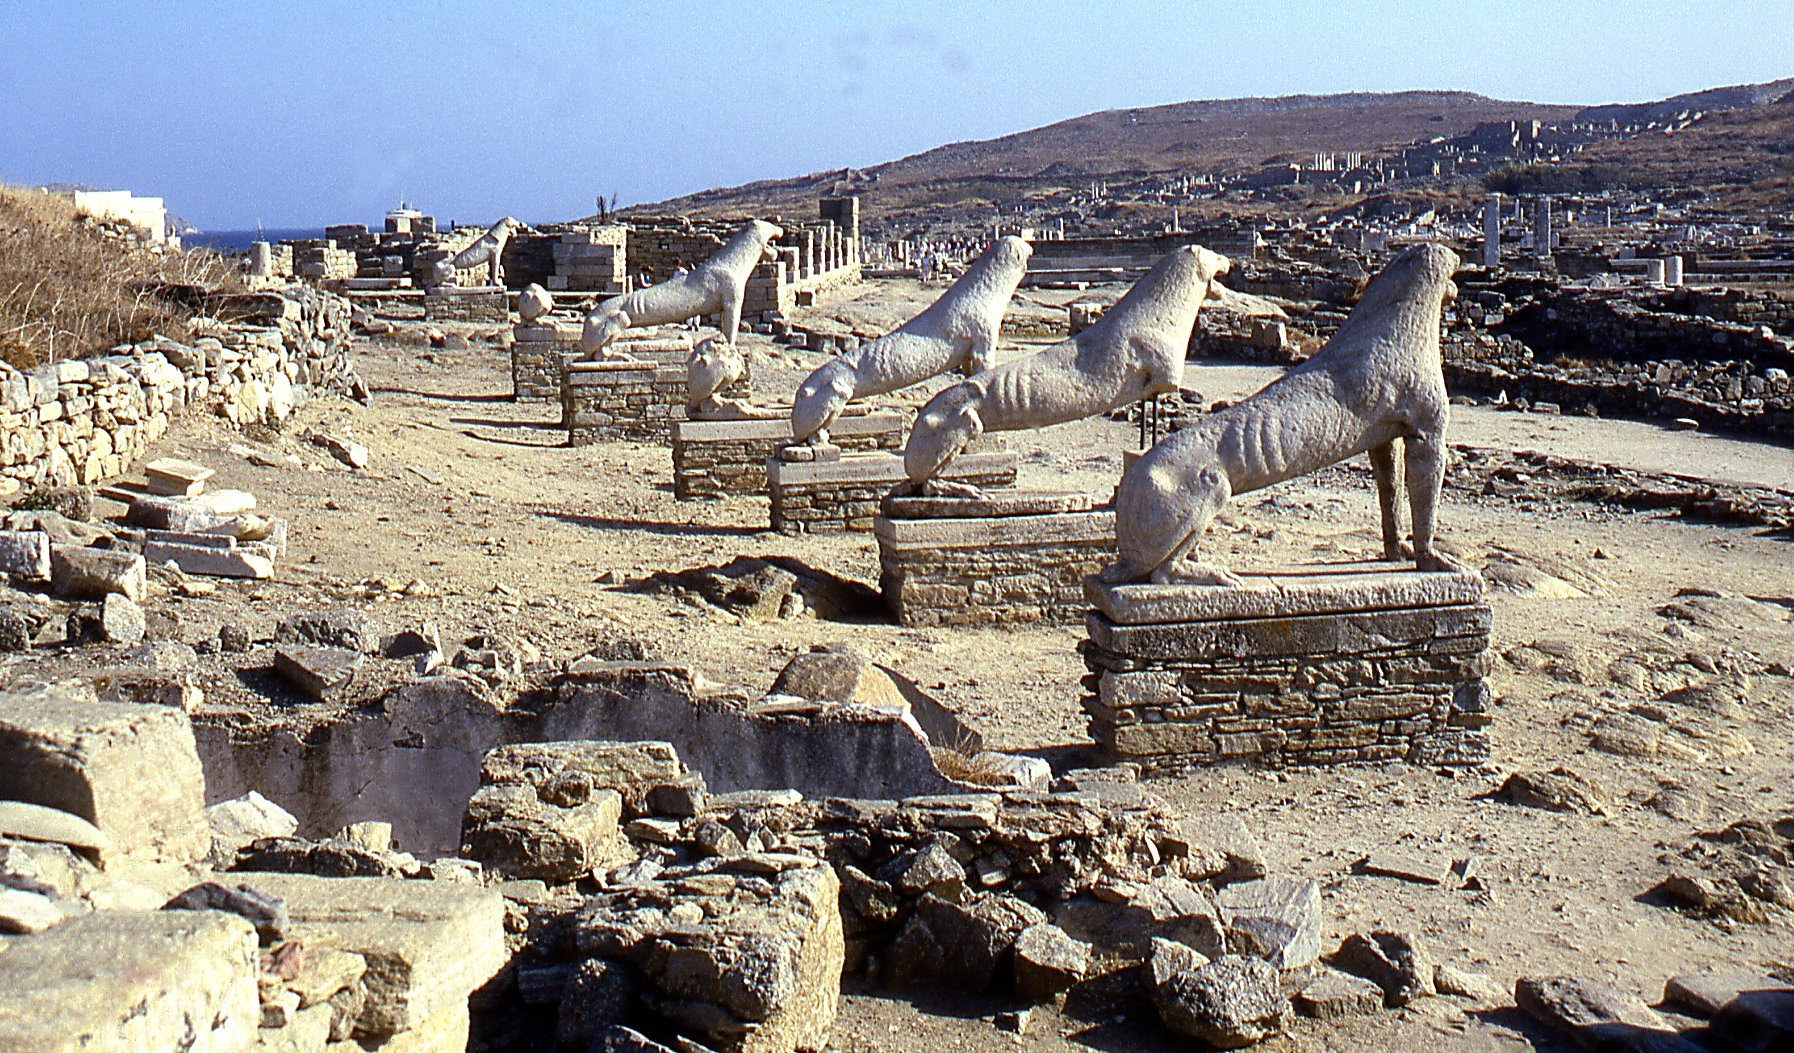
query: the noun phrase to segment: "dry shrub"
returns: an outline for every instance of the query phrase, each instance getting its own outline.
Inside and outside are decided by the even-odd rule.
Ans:
[[[166,284],[219,288],[235,283],[234,273],[221,256],[208,250],[151,252],[126,240],[121,224],[78,215],[72,203],[57,196],[28,189],[0,186],[0,361],[18,368],[101,353],[120,343],[141,341],[157,333],[184,338],[192,310],[157,291]]]

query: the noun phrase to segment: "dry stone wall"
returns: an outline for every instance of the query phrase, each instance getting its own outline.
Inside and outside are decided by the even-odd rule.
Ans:
[[[774,531],[788,535],[872,530],[882,499],[898,484],[907,481],[900,456],[882,453],[848,457],[836,462],[785,462],[775,458],[767,461],[767,476],[771,499],[771,526]],[[942,478],[983,488],[1014,486],[1018,460],[1012,452],[962,454],[942,474]]]
[[[1103,510],[981,519],[879,519],[876,526],[881,566],[881,590],[895,618],[905,626],[982,625],[1040,621],[1076,623],[1088,609],[1082,581],[1115,559],[1114,513]]]
[[[423,299],[425,321],[504,322],[509,318],[509,296],[503,289],[461,289],[453,287],[439,287],[428,291]]]
[[[672,443],[675,495],[680,500],[721,497],[732,494],[764,494],[768,490],[766,462],[793,439],[789,416],[770,420],[726,421],[684,421],[673,424]],[[902,445],[904,417],[896,412],[877,412],[868,414],[843,416],[830,430],[830,440],[846,451],[896,450]]]
[[[350,306],[342,297],[301,286],[271,292],[215,296],[205,303],[212,316],[195,321],[196,339],[189,345],[161,335],[101,357],[58,362],[21,372],[0,366],[0,476],[25,485],[92,484],[120,474],[166,431],[173,417],[188,408],[210,405],[239,425],[282,420],[313,391],[346,392],[358,384],[350,344]]]

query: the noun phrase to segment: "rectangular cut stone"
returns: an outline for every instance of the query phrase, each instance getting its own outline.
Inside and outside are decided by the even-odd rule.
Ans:
[[[1082,580],[1115,558],[1114,513],[1106,509],[1081,512],[954,519],[891,519],[881,515],[874,521],[881,563],[881,590],[897,621],[905,625],[963,625],[1038,621],[1075,622],[1084,612]]]
[[[1225,600],[1215,594],[1253,592],[1247,589],[1128,586],[1132,593],[1088,582],[1087,595],[1108,608],[1088,612],[1083,653],[1088,668],[1086,705],[1092,736],[1109,756],[1138,762],[1148,771],[1173,772],[1228,760],[1251,760],[1272,765],[1403,759],[1419,764],[1470,764],[1487,758],[1487,689],[1483,682],[1491,617],[1479,578],[1461,574],[1363,573],[1361,563],[1336,571],[1308,567],[1257,576],[1277,583],[1258,587],[1257,595]],[[1372,609],[1290,614],[1335,607],[1355,595]],[[1403,598],[1434,601],[1399,607],[1376,607]],[[1242,616],[1221,616],[1229,602]],[[1110,611],[1137,622],[1118,625]],[[1167,621],[1140,621],[1151,613]]]
[[[117,854],[125,858],[188,861],[204,856],[212,840],[204,816],[204,781],[189,717],[177,708],[91,701],[55,687],[31,687],[0,694],[0,798],[23,801],[66,811],[88,820],[106,834]]]
[[[192,1053],[233,1053],[253,1046],[260,1018],[257,990],[257,942],[253,926],[238,916],[212,911],[100,911],[70,920],[33,935],[5,939],[0,954],[0,1048],[12,1053],[132,1053],[139,1051],[183,1050]]]
[[[153,539],[146,540],[143,559],[157,565],[173,560],[184,573],[212,576],[259,579],[272,578],[274,570],[272,560],[265,555],[239,548],[233,538],[219,537],[216,541],[201,543],[183,543]]]
[[[681,420],[671,425],[675,494],[677,500],[767,492],[766,463],[793,439],[789,414],[770,419],[733,421]],[[849,451],[897,450],[902,444],[905,415],[891,410],[843,415],[829,430],[831,441]]]
[[[562,425],[568,430],[570,445],[581,446],[603,439],[631,439],[645,441],[668,441],[671,423],[685,418],[687,391],[687,368],[682,357],[676,363],[666,364],[649,361],[567,361],[561,384]],[[749,378],[744,376],[721,391],[728,398],[746,398],[750,393]],[[635,346],[619,346],[619,353],[632,354]]]
[[[48,535],[40,531],[0,531],[0,578],[10,578],[17,581],[32,582],[47,581],[51,575],[51,548]]]
[[[213,469],[191,462],[174,458],[161,458],[144,465],[148,490],[153,494],[163,496],[189,496],[197,494],[203,490],[206,483],[215,473]]]
[[[355,1024],[358,1035],[383,1036],[422,1028],[441,1012],[458,1010],[464,1022],[467,998],[495,975],[508,961],[503,932],[504,900],[496,891],[459,883],[380,878],[324,878],[298,874],[244,873],[241,880],[286,903],[290,921],[289,938],[358,954],[366,958],[366,1002]]]
[[[789,462],[774,458],[767,461],[766,471],[771,500],[771,523],[773,530],[788,534],[872,530],[880,501],[894,487],[908,481],[900,454],[880,451],[845,455],[834,461]],[[953,460],[941,478],[982,487],[1013,486],[1018,462],[1015,453],[1006,451],[965,454]]]
[[[1112,585],[1093,580],[1087,583],[1086,594],[1093,606],[1116,623],[1126,625],[1195,622],[1359,612],[1473,604],[1482,601],[1485,591],[1481,576],[1471,571],[1419,572],[1406,563],[1368,562],[1235,571],[1245,584],[1238,587],[1190,585]]]

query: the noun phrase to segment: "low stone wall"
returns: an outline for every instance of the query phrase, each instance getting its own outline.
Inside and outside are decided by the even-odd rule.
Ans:
[[[1401,760],[1424,765],[1471,764],[1486,760],[1487,689],[1483,681],[1491,616],[1480,577],[1472,573],[1436,574],[1391,570],[1389,564],[1359,564],[1246,577],[1246,587],[1091,585],[1087,640],[1080,646],[1087,666],[1085,706],[1098,747],[1113,761],[1131,761],[1154,773],[1177,773],[1233,759],[1272,766]]]
[[[667,365],[648,360],[628,361],[569,362],[563,374],[562,390],[563,424],[569,431],[569,445],[580,446],[604,439],[624,438],[645,441],[669,441],[671,424],[685,418],[688,373],[685,364]],[[723,390],[727,397],[745,399],[750,398],[750,378],[745,376]]]
[[[905,626],[978,625],[1040,621],[1077,622],[1089,607],[1083,596],[1083,581],[1115,559],[1115,524],[1112,510],[1086,510],[1065,513],[974,518],[896,519],[880,515],[874,524],[880,552],[881,590],[896,620]]]
[[[818,462],[787,462],[774,458],[768,459],[766,470],[771,502],[771,529],[787,535],[872,530],[881,500],[897,485],[908,481],[900,454],[873,452],[845,455],[838,460]],[[1003,487],[1015,485],[1018,459],[1013,452],[967,453],[954,460],[941,478],[982,487]]]
[[[358,383],[350,346],[350,306],[344,298],[300,285],[272,292],[213,296],[202,305],[209,315],[193,322],[196,338],[188,345],[161,335],[102,357],[62,361],[22,372],[0,365],[0,477],[26,485],[93,484],[121,473],[165,432],[174,416],[191,407],[210,406],[240,425],[282,420],[314,390],[345,392]]]
[[[680,420],[671,427],[675,496],[680,500],[768,493],[767,462],[794,439],[789,415],[765,420],[715,421]],[[846,451],[897,450],[903,443],[905,415],[890,410],[859,415],[843,416],[828,430],[831,441]]]
[[[438,286],[427,291],[423,299],[425,321],[504,322],[509,319],[509,294],[501,287],[470,287]]]
[[[557,402],[561,401],[562,377],[569,357],[578,353],[578,332],[564,332],[557,325],[551,324],[520,324],[513,327],[513,341],[511,349],[511,373],[513,384],[513,400],[521,402]]]

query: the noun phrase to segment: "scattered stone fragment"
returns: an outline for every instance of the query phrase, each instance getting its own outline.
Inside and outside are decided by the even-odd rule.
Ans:
[[[1149,977],[1153,988],[1156,989],[1169,981],[1172,977],[1192,972],[1211,961],[1209,957],[1178,941],[1155,937],[1151,941],[1147,962]]]
[[[341,607],[292,614],[276,623],[273,637],[276,643],[307,644],[340,648],[364,653],[373,651],[379,638],[378,632],[363,612],[353,608]],[[400,657],[404,655],[388,654],[383,646],[380,651],[388,657]]]
[[[1744,991],[1714,1014],[1709,1029],[1740,1053],[1781,1053],[1794,1048],[1794,988],[1779,984],[1775,989]]]
[[[334,878],[365,877],[399,878],[406,875],[405,858],[392,854],[371,852],[357,845],[333,839],[315,842],[291,837],[271,837],[254,841],[239,852],[232,870],[237,872],[284,873]]]
[[[1031,1007],[1018,1010],[1010,1010],[998,1012],[993,1019],[993,1023],[998,1030],[1017,1035],[1025,1035],[1032,1022],[1034,1011]]]
[[[1324,1021],[1372,1013],[1384,1007],[1384,993],[1379,986],[1366,979],[1331,968],[1323,968],[1319,975],[1302,988],[1293,998],[1294,1007],[1300,1014]]]
[[[626,1019],[638,995],[638,982],[627,965],[607,958],[587,958],[574,966],[560,995],[556,1035],[558,1045],[565,1049],[588,1049],[605,1034]]]
[[[1663,1001],[1687,1009],[1700,1018],[1711,1017],[1743,992],[1774,989],[1783,986],[1759,971],[1745,968],[1722,968],[1699,973],[1676,975],[1666,982]]]
[[[144,557],[134,552],[62,545],[52,545],[51,589],[58,595],[70,599],[101,600],[109,593],[119,593],[134,601],[142,601],[146,590],[146,565]]]
[[[1196,1038],[1220,1049],[1236,1049],[1255,1044],[1284,1029],[1291,1004],[1279,988],[1279,971],[1264,959],[1228,954],[1186,973],[1178,973],[1154,990],[1154,1002],[1165,1025],[1178,1034]]]
[[[692,1043],[679,1051],[653,1040],[633,1029],[619,1025],[607,1028],[589,1047],[588,1053],[700,1053],[701,1048]]]
[[[237,623],[227,623],[220,626],[218,633],[219,648],[226,653],[244,653],[251,647],[251,637],[247,628]]]
[[[442,646],[439,632],[433,622],[423,622],[414,628],[404,629],[380,638],[379,653],[385,658],[406,658],[441,652]],[[338,646],[352,646],[339,643]]]
[[[183,671],[162,671],[136,666],[107,667],[93,674],[95,695],[100,701],[169,706],[191,714],[203,700],[203,694],[190,673]]]
[[[1422,884],[1435,885],[1446,885],[1451,875],[1451,864],[1449,860],[1430,860],[1420,856],[1391,850],[1385,850],[1372,853],[1358,865],[1363,873],[1373,875],[1391,877]]]
[[[324,450],[341,463],[350,468],[359,470],[367,467],[370,458],[367,448],[361,444],[344,437],[316,431],[307,431],[303,437],[312,444]]]
[[[1263,957],[1282,971],[1305,967],[1319,959],[1323,923],[1319,883],[1305,878],[1280,877],[1256,880],[1225,886],[1218,895],[1219,914],[1225,927],[1228,952]]]
[[[1006,896],[988,896],[966,903],[953,902],[926,893],[888,950],[883,973],[886,982],[902,988],[932,980],[966,992],[982,992],[990,989],[999,965],[1024,929],[1048,921],[1044,914],[1026,902]]]
[[[100,621],[102,637],[108,642],[125,645],[134,645],[142,641],[146,633],[147,623],[144,611],[136,602],[120,593],[110,593],[102,600]]]
[[[966,872],[941,841],[934,841],[925,846],[894,872],[894,882],[899,889],[911,895],[927,893],[956,902],[963,898],[965,892]]]
[[[384,853],[392,850],[392,824],[380,821],[364,821],[350,824],[337,833],[337,838],[371,852]]]
[[[1026,928],[1018,935],[1013,948],[1013,968],[1016,996],[1032,1003],[1044,1003],[1052,1000],[1085,976],[1090,967],[1091,949],[1089,945],[1072,937],[1053,923],[1041,923]]]
[[[1437,964],[1434,971],[1435,986],[1439,994],[1468,998],[1486,1006],[1504,1005],[1510,997],[1509,991],[1501,986],[1495,979],[1486,974],[1463,969],[1444,962]]]
[[[597,790],[565,807],[550,800],[541,787],[522,782],[482,786],[469,801],[463,823],[461,854],[492,870],[516,877],[532,877],[555,883],[571,881],[599,867],[614,866],[633,857],[620,829],[622,797],[613,790]]]
[[[204,814],[213,838],[212,859],[233,859],[238,851],[252,842],[264,838],[289,837],[297,830],[297,819],[281,807],[254,790],[244,795],[206,808]]]
[[[112,840],[86,819],[65,811],[20,801],[0,800],[0,835],[25,840],[59,844],[104,854],[112,849]]]
[[[145,539],[143,558],[158,566],[171,562],[183,573],[232,578],[267,579],[273,576],[274,564],[265,548],[258,543],[241,547],[235,538],[227,536],[173,534],[152,531]]]
[[[304,696],[318,702],[329,701],[350,684],[363,661],[359,653],[344,648],[296,644],[277,647],[274,660],[274,670]]]
[[[1407,1005],[1416,998],[1435,993],[1434,962],[1420,939],[1410,934],[1384,931],[1348,936],[1331,960],[1332,964],[1376,983],[1384,992],[1385,1004],[1392,1008]]]
[[[241,916],[254,925],[263,945],[285,937],[288,925],[286,905],[278,899],[267,895],[248,884],[229,886],[209,881],[194,886],[168,900],[162,909],[175,910],[216,910]]]
[[[1601,982],[1568,976],[1552,977],[1522,977],[1515,982],[1514,996],[1517,1006],[1542,1023],[1573,1036],[1584,1030],[1617,1024],[1649,1029],[1662,1029],[1667,1026],[1664,1018],[1650,1008],[1638,997]]]
[[[1556,811],[1596,815],[1607,815],[1609,807],[1606,793],[1592,782],[1568,769],[1560,767],[1546,772],[1517,772],[1510,775],[1497,795],[1518,805]]]
[[[38,892],[16,889],[0,884],[0,934],[27,934],[41,931],[62,921],[65,916],[50,896]]]

